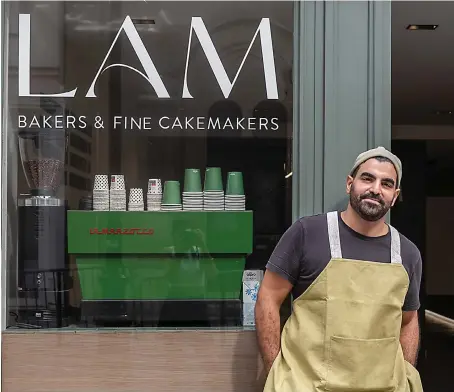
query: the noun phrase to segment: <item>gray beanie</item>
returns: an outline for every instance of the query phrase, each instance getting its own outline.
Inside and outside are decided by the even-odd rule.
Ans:
[[[368,160],[372,158],[379,157],[384,157],[389,159],[393,164],[396,170],[397,174],[397,188],[400,188],[400,184],[402,177],[402,165],[400,159],[382,146],[369,150],[358,155],[356,159],[352,169],[350,173],[351,174],[363,163]]]

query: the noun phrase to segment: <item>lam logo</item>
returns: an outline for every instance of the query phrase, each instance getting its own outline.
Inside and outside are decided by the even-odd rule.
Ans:
[[[193,31],[198,39],[223,94],[225,98],[229,97],[243,66],[258,35],[260,36],[265,85],[268,99],[278,99],[278,92],[270,22],[269,18],[262,18],[258,26],[236,74],[232,82],[229,78],[203,21],[202,17],[192,17],[191,22],[184,74],[184,82],[182,88],[182,98],[193,98],[187,85],[188,68]],[[144,45],[130,16],[126,16],[90,85],[84,97],[96,99],[95,86],[99,76],[109,68],[118,67],[124,67],[141,75],[150,85],[154,90],[159,98],[171,98],[151,57]],[[30,31],[31,19],[30,14],[19,14],[19,67],[18,71],[19,87],[19,97],[64,97],[68,98],[75,97],[78,87],[66,92],[50,94],[34,94],[30,92],[30,56],[31,42]],[[131,45],[143,68],[143,72],[129,65],[120,63],[106,66],[105,65],[121,32],[125,33]]]

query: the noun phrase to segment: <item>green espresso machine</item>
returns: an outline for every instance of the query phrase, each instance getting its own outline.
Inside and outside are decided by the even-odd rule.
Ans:
[[[200,211],[187,210],[171,211],[111,211],[69,210],[68,215],[68,250],[75,258],[81,291],[81,316],[85,321],[104,325],[169,326],[242,325],[242,280],[246,259],[253,249],[253,212],[244,210]]]

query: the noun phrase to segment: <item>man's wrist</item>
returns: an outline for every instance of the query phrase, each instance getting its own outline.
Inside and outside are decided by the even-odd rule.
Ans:
[[[269,373],[278,354],[277,352],[277,354],[273,356],[269,356],[265,361],[264,359],[264,367],[267,374]]]

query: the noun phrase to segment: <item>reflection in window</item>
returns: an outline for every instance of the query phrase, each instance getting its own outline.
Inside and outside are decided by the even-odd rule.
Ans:
[[[292,99],[284,93],[292,90],[288,77],[293,59],[293,3],[279,2],[248,3],[162,2],[48,2],[20,2],[10,9],[8,87],[9,114],[17,144],[8,154],[8,219],[13,245],[8,248],[9,328],[176,327],[253,326],[253,301],[265,264],[280,237],[290,223],[292,185],[286,176],[291,167]],[[18,96],[18,52],[30,37],[30,93],[55,94],[76,90],[74,97],[48,97]],[[49,129],[18,129],[18,116],[40,117],[44,115],[82,118],[89,128],[68,124],[62,127],[51,117]],[[30,14],[30,36],[25,38],[18,24],[20,13]],[[271,39],[254,38],[259,26],[265,26],[270,19]],[[120,27],[128,17],[133,21],[110,49]],[[279,99],[267,100],[267,94],[277,86]],[[29,171],[23,169],[23,162],[32,162],[34,184]],[[94,97],[85,97],[95,76]],[[195,16],[198,28],[193,31],[188,55],[188,43]],[[152,73],[151,61],[157,72],[152,80],[142,77]],[[185,83],[193,98],[182,98]],[[163,99],[159,78],[170,96]],[[274,44],[273,58],[269,47],[262,47],[263,42]],[[96,119],[103,120],[103,127],[97,130]],[[202,49],[213,45],[217,54]],[[208,36],[199,28],[203,22]],[[264,27],[258,33],[269,34]],[[146,15],[138,22],[137,15]]]

